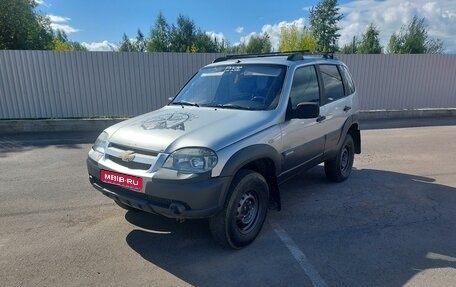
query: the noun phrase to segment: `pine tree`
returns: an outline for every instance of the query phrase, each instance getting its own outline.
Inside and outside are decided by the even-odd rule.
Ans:
[[[337,42],[340,36],[341,35],[337,32],[341,29],[338,27],[338,23],[343,17],[343,15],[339,13],[339,8],[337,7],[338,1],[336,0],[321,0],[317,5],[311,8],[310,13],[310,18],[311,28],[315,37],[317,45],[317,49],[322,52],[332,52],[337,50]]]
[[[371,23],[367,28],[364,34],[362,35],[362,39],[358,46],[358,50],[357,53],[364,54],[379,54],[382,52],[382,48],[380,44],[379,37],[379,31],[374,23]]]
[[[123,34],[122,40],[119,46],[119,49],[117,49],[121,52],[132,52],[136,51],[134,46],[132,42],[130,40],[126,34]]]
[[[147,44],[147,51],[152,52],[168,52],[170,48],[170,28],[165,18],[161,12],[160,12],[155,22],[155,24],[150,33],[150,38]]]
[[[145,52],[146,50],[146,44],[147,46],[146,40],[143,33],[142,33],[140,29],[138,29],[137,34],[134,45],[134,50],[138,52]]]
[[[173,24],[171,28],[170,39],[170,50],[174,52],[191,52],[192,46],[194,45],[196,36],[196,27],[193,21],[189,18],[183,15],[179,15],[176,22],[176,25]]]
[[[343,54],[354,54],[358,53],[359,46],[359,42],[356,40],[356,36],[354,36],[352,42],[344,45],[340,52]]]
[[[436,54],[443,53],[443,42],[439,39],[429,37],[424,18],[419,18],[416,16],[414,16],[411,22],[406,27],[402,27],[400,33],[393,33],[390,38],[388,45],[387,52],[391,54]]]

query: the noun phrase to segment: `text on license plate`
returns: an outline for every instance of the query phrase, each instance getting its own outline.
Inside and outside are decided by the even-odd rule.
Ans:
[[[114,184],[125,187],[137,190],[141,190],[143,185],[142,178],[124,174],[105,170],[101,170],[100,173],[100,178],[102,182],[104,182]]]

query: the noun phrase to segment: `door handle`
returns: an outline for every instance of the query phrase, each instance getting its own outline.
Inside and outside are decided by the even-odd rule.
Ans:
[[[317,117],[316,121],[320,123],[321,122],[325,120],[326,118],[326,116],[321,116],[321,115]]]
[[[350,106],[345,106],[343,110],[344,112],[348,112],[351,108]]]

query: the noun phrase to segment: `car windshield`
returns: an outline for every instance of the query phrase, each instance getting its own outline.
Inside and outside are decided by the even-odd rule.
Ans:
[[[171,104],[179,105],[204,106],[225,108],[232,109],[258,110],[266,110],[273,109],[277,106],[279,98],[281,92],[286,71],[286,66],[280,65],[250,64],[244,65],[239,64],[235,65],[229,65],[209,67],[201,69],[187,84],[174,99]]]

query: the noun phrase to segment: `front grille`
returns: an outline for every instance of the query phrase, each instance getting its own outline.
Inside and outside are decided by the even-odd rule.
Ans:
[[[132,151],[136,153],[151,156],[155,157],[159,154],[157,152],[140,149],[126,146],[114,143],[111,143],[111,147],[127,151],[127,150]]]
[[[128,162],[122,160],[122,159],[112,156],[108,156],[109,159],[114,162],[122,166],[126,167],[130,169],[143,170],[149,170],[151,166],[151,164],[146,164],[132,161]]]
[[[115,143],[111,143],[107,153],[108,155],[108,159],[117,164],[125,167],[130,169],[141,170],[149,170],[154,162],[154,157],[158,156],[158,153],[154,151],[150,151],[133,147],[123,145]],[[133,161],[123,161],[118,154],[119,151],[131,151],[135,153],[139,157],[143,158],[137,162],[137,159],[133,159]],[[117,150],[114,154],[109,151],[110,148],[113,148]]]

